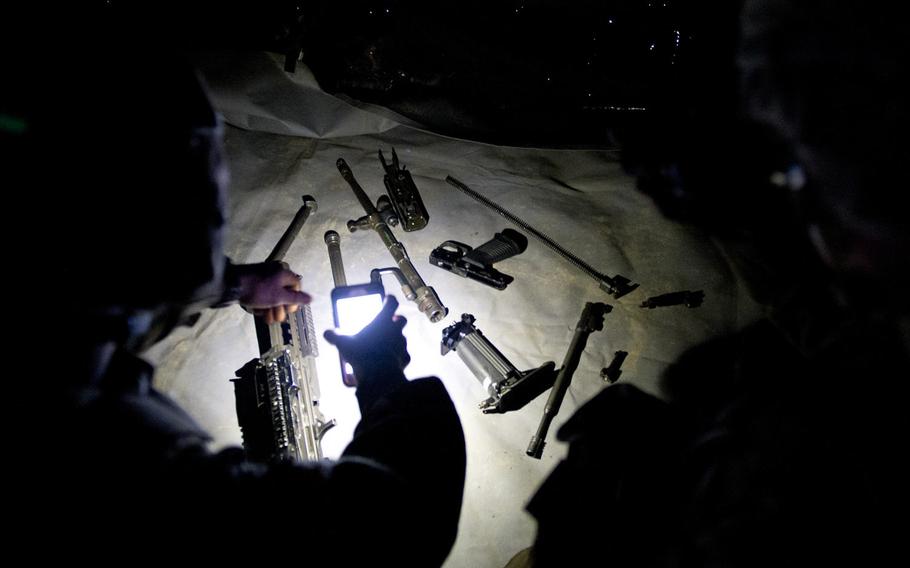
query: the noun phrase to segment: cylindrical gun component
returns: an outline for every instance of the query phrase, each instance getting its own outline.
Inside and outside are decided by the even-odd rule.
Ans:
[[[300,207],[291,223],[265,261],[282,261],[287,251],[291,245],[310,214],[315,213],[317,209],[317,205],[315,200],[312,196],[304,195],[302,197],[304,204]]]
[[[463,314],[461,320],[443,330],[442,351],[443,356],[451,350],[455,350],[469,369],[480,382],[491,398],[495,400],[499,399],[499,392],[498,385],[507,379],[517,376],[519,372],[494,345],[492,345],[474,325],[475,318],[470,314]]]
[[[328,251],[333,279],[335,287],[345,286],[347,285],[340,246],[340,236],[336,231],[330,230],[325,233],[324,238]]]
[[[336,165],[343,178],[348,182],[354,193],[357,199],[368,215],[378,212],[377,210],[363,189],[355,179],[351,169],[346,163],[344,159],[340,158],[336,161]]]
[[[415,301],[416,297],[415,293],[411,288],[409,283],[402,273],[398,268],[388,267],[389,268],[375,269],[371,270],[370,276],[371,278],[371,282],[376,282],[380,280],[382,275],[391,275],[395,277],[399,284],[402,292],[406,299],[411,301]]]
[[[589,303],[585,307],[568,350],[562,367],[557,376],[545,406],[544,413],[536,433],[532,438],[526,453],[530,456],[539,459],[542,455],[548,430],[559,409],[567,391],[586,345],[588,337],[593,331],[603,330],[603,319],[605,314],[612,310],[611,306],[601,303]]]
[[[268,256],[265,262],[276,261],[281,262],[309,216],[317,211],[317,203],[314,197],[307,195],[302,196],[303,205],[299,208],[290,224]],[[277,322],[266,324],[263,318],[255,317],[254,322],[259,350],[261,355],[266,354],[272,347],[285,344],[283,329],[288,325]]]
[[[548,236],[541,232],[503,208],[465,185],[451,176],[447,176],[446,181],[473,199],[496,212],[525,231],[562,257],[574,266],[598,282],[601,289],[618,298],[634,289],[638,286],[621,275],[610,277],[597,271],[577,256],[561,246]]]
[[[377,209],[355,179],[351,170],[343,159],[339,158],[336,164],[342,176],[349,184],[358,200],[364,208],[370,226],[380,237],[413,291],[415,296],[414,300],[418,305],[419,310],[427,316],[431,322],[436,322],[444,318],[448,311],[442,304],[435,291],[424,282],[410,260],[404,247],[395,237]]]
[[[521,372],[491,343],[484,336],[473,324],[475,320],[471,314],[462,314],[462,320],[451,325],[443,331],[441,348],[442,356],[454,349],[490,396],[478,405],[484,413],[503,413],[520,409],[552,386],[555,379],[555,364],[549,360],[539,367]]]
[[[463,338],[464,343],[460,347],[459,355],[464,359],[469,352],[482,359],[486,363],[485,367],[493,370],[492,376],[496,377],[497,383],[518,373],[517,369],[485,338],[480,330],[475,330],[475,332]],[[481,378],[476,371],[475,375]]]

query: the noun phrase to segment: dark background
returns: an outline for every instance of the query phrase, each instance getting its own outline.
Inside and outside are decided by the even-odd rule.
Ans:
[[[739,2],[659,0],[533,0],[433,2],[414,0],[295,1],[279,0],[225,3],[202,0],[188,7],[171,3],[101,1],[90,3],[85,14],[109,20],[137,43],[175,44],[188,49],[268,50],[286,54],[291,67],[298,53],[326,91],[388,107],[439,132],[495,143],[554,145],[613,145],[617,131],[636,130],[653,116],[664,116],[680,105],[716,108],[733,99],[732,68]],[[127,44],[111,48],[125,50],[139,47]]]

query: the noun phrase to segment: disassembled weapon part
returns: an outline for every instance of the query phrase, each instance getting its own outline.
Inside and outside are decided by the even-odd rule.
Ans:
[[[520,233],[512,229],[506,228],[492,239],[474,249],[460,242],[451,240],[444,242],[430,253],[430,263],[460,276],[472,279],[500,290],[505,289],[515,278],[502,273],[493,268],[493,264],[524,252],[527,247],[527,239]]]
[[[350,168],[343,159],[339,158],[336,164],[342,176],[348,183],[367,215],[358,220],[348,223],[349,229],[353,231],[352,225],[357,228],[371,228],[376,231],[396,263],[400,271],[413,293],[413,300],[417,303],[419,311],[425,314],[431,322],[438,322],[447,314],[448,310],[441,302],[432,287],[427,286],[413,265],[403,245],[396,239],[387,223],[356,180]]]
[[[442,356],[454,350],[481,383],[489,397],[478,406],[485,413],[503,413],[521,408],[552,386],[556,375],[554,362],[549,361],[537,368],[519,372],[500,351],[488,341],[481,331],[474,326],[475,318],[470,314],[463,314],[462,319],[443,330],[441,348]]]
[[[615,352],[614,358],[608,367],[603,368],[600,375],[603,380],[611,384],[615,383],[622,374],[621,367],[629,352],[619,350]]]
[[[340,247],[340,235],[335,231],[331,230],[324,233],[324,240],[327,247],[333,279],[335,287],[345,286],[347,284]]]
[[[310,305],[303,305],[284,322],[267,323],[258,315],[254,320],[261,357],[250,361],[235,373],[234,383],[238,421],[241,429],[244,451],[253,461],[314,461],[322,458],[321,440],[325,433],[335,425],[335,420],[325,420],[319,408],[319,387],[314,358],[318,356],[316,334]],[[301,206],[291,223],[266,259],[281,262],[309,215],[318,209],[314,197],[305,195]]]
[[[380,161],[385,171],[384,182],[389,198],[403,229],[408,232],[415,231],[423,228],[427,225],[429,216],[414,182],[410,172],[403,166],[399,167],[398,157],[393,147],[392,152],[392,160],[390,164],[386,163],[381,148],[378,153]]]
[[[690,308],[700,307],[704,299],[704,292],[700,290],[696,291],[684,291],[674,292],[652,297],[642,302],[640,307],[652,309],[659,307],[673,306],[683,304]]]
[[[522,220],[495,203],[471,189],[451,176],[447,176],[446,181],[470,197],[504,217],[541,242],[590,277],[597,281],[601,289],[618,298],[636,289],[639,285],[620,275],[610,277],[597,271],[578,257],[561,246],[545,234],[537,230]]]
[[[602,303],[593,303],[587,302],[576,328],[575,333],[568,349],[563,365],[560,369],[544,409],[544,413],[536,433],[531,440],[526,454],[537,459],[541,458],[549,426],[557,414],[576,370],[590,334],[603,329],[604,315],[612,311],[612,306]]]

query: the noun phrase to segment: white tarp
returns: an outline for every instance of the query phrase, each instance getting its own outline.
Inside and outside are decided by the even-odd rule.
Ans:
[[[228,254],[236,262],[261,262],[283,233],[306,193],[315,197],[318,207],[286,257],[292,268],[303,275],[303,288],[313,296],[312,310],[320,337],[318,368],[324,414],[339,423],[323,440],[326,457],[337,457],[351,437],[359,415],[353,391],[341,385],[336,350],[321,339],[321,332],[333,326],[329,296],[333,283],[323,235],[329,229],[339,231],[348,283],[367,282],[371,269],[394,264],[375,232],[347,233],[345,221],[365,214],[334,164],[342,156],[374,201],[384,190],[377,150],[395,148],[413,176],[431,216],[427,228],[416,232],[394,231],[423,277],[450,310],[443,323],[430,323],[390,280],[385,289],[399,298],[412,362],[405,373],[412,378],[429,375],[440,377],[452,395],[464,426],[468,455],[465,497],[458,539],[446,567],[498,568],[533,541],[535,524],[523,507],[567,449],[554,438],[559,426],[582,404],[606,386],[599,375],[617,350],[629,351],[621,379],[658,394],[660,372],[683,351],[707,338],[736,329],[751,319],[754,310],[718,249],[701,233],[663,218],[648,198],[635,190],[634,180],[623,173],[614,152],[506,148],[446,138],[394,123],[321,92],[304,69],[291,77],[283,73],[273,56],[243,59],[209,56],[202,67],[218,108],[231,127],[226,128],[226,145],[232,173]],[[585,303],[599,300],[613,305],[602,332],[592,334],[540,461],[524,454],[541,417],[546,393],[520,411],[502,415],[483,415],[477,408],[485,393],[456,353],[440,356],[441,330],[467,312],[476,316],[478,329],[521,370],[552,360],[560,366]],[[155,383],[187,408],[214,435],[216,447],[240,443],[231,380],[235,370],[257,355],[252,317],[238,307],[207,312],[194,328],[180,330],[149,354],[159,367]],[[429,251],[447,239],[477,246],[511,224],[445,183],[445,176],[452,175],[540,230],[605,274],[622,274],[641,284],[640,289],[616,301],[599,290],[596,283],[532,238],[526,252],[496,266],[516,281],[501,292],[429,265]],[[704,305],[694,310],[681,306],[647,310],[638,306],[647,297],[672,291],[702,289],[706,294]],[[303,489],[299,497],[305,510],[307,496]]]

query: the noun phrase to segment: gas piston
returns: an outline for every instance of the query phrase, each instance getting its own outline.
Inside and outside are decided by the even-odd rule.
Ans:
[[[407,299],[417,303],[419,311],[425,314],[431,322],[438,322],[448,313],[448,309],[442,304],[432,287],[427,286],[413,265],[403,245],[396,239],[388,225],[378,209],[370,200],[363,189],[356,180],[350,168],[343,158],[339,158],[336,164],[343,178],[347,181],[366,213],[364,217],[348,223],[349,230],[353,231],[359,228],[369,227],[377,233],[395,261],[398,269],[406,282],[401,285]]]

